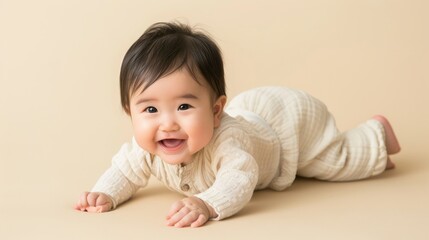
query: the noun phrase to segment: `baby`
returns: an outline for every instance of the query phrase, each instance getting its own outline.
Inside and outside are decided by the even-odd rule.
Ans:
[[[369,178],[395,166],[388,156],[400,152],[400,146],[388,121],[382,116],[378,115],[353,129],[342,133],[338,131],[334,119],[323,103],[302,91],[281,87],[264,87],[244,92],[232,100],[225,109],[226,99],[223,63],[220,51],[214,41],[205,34],[179,23],[155,23],[129,49],[123,60],[120,76],[121,103],[124,110],[131,118],[134,136],[131,142],[123,145],[112,161],[112,165],[100,178],[91,191],[83,193],[75,206],[78,211],[103,212],[112,210],[135,194],[137,190],[146,186],[151,175],[163,182],[169,189],[184,194],[185,198],[173,204],[167,216],[166,225],[178,227],[200,227],[210,219],[219,220],[233,215],[242,209],[250,200],[254,191],[267,188],[280,191],[290,186],[297,175],[329,181],[346,181]]]

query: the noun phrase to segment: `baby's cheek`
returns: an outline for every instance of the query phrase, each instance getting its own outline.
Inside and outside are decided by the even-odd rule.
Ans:
[[[155,146],[156,145],[154,140],[155,138],[155,136],[151,133],[149,129],[142,127],[136,127],[138,128],[134,128],[134,137],[138,145],[142,148],[152,153],[153,153]]]
[[[196,151],[198,151],[205,147],[210,141],[213,136],[213,129],[207,128],[200,128],[195,131],[194,130],[192,142],[193,144],[192,148]]]
[[[140,147],[145,150],[150,152],[150,153],[154,154],[156,147],[156,145],[154,141],[142,136],[138,137],[135,136],[137,142]]]

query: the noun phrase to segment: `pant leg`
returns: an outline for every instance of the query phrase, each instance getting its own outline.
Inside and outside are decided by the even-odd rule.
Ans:
[[[310,159],[300,158],[299,163],[297,175],[307,177],[313,177],[319,179],[333,181],[348,181],[366,178],[382,173],[385,169],[387,158],[385,143],[384,130],[382,124],[375,120],[370,120],[353,129],[337,135],[333,134],[331,139],[323,139],[320,145],[326,145],[314,158]],[[338,132],[334,122],[326,125],[324,132]]]

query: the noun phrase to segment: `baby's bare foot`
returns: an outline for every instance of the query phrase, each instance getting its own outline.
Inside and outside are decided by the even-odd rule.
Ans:
[[[372,118],[380,122],[383,126],[385,131],[386,147],[387,154],[390,155],[398,153],[401,149],[399,143],[391,126],[389,122],[385,117],[380,115],[377,115]],[[395,164],[391,163],[393,164],[393,169],[394,165]]]
[[[386,167],[384,168],[387,170],[396,168],[395,167],[395,165],[391,160],[389,156],[387,159]]]

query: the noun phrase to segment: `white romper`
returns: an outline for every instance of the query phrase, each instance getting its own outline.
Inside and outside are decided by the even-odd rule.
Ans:
[[[346,181],[366,178],[382,173],[385,168],[387,157],[383,126],[377,120],[370,120],[353,129],[343,133],[339,133],[332,116],[323,103],[302,91],[279,87],[263,87],[244,92],[233,99],[229,104],[222,117],[220,126],[216,129],[210,143],[194,155],[192,162],[184,166],[166,164],[157,156],[151,154],[138,146],[135,140],[130,143],[125,143],[113,158],[112,165],[98,180],[92,191],[106,193],[112,198],[114,207],[127,200],[139,189],[147,185],[149,177],[153,175],[170,189],[188,196],[196,196],[214,208],[218,215],[217,220],[231,216],[243,208],[251,198],[254,190],[269,188],[279,191],[291,185],[297,175],[331,181]]]

